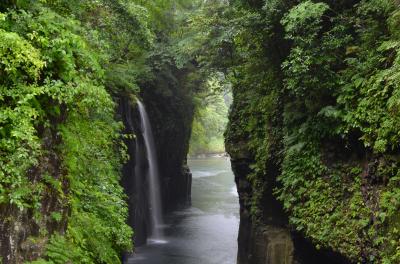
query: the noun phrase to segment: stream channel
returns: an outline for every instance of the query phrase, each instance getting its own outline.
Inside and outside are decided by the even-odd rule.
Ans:
[[[187,162],[193,174],[192,191],[192,207],[176,211],[164,217],[165,226],[163,231],[164,235],[163,240],[151,241],[145,246],[136,248],[135,254],[126,261],[126,264],[236,264],[237,250],[237,240],[239,221],[239,209],[238,196],[229,159],[223,157],[192,159]]]

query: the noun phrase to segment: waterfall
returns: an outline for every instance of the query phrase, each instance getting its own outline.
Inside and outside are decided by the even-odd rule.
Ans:
[[[148,115],[143,104],[139,101],[137,101],[139,113],[140,113],[141,123],[142,128],[141,131],[144,141],[146,157],[148,164],[148,168],[146,172],[140,172],[145,173],[148,178],[148,191],[150,208],[151,222],[151,235],[152,239],[159,239],[163,237],[162,227],[163,223],[162,216],[162,207],[160,194],[161,192],[159,180],[159,176],[158,167],[157,157],[151,125],[149,120]],[[139,174],[141,169],[137,168]]]

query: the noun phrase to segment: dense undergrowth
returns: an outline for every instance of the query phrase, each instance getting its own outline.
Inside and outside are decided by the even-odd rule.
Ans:
[[[251,162],[252,173],[248,176],[252,191],[244,200],[256,224],[265,221],[263,197],[272,191],[287,213],[291,227],[310,239],[317,248],[328,248],[340,253],[355,262],[372,263],[400,263],[400,176],[399,172],[400,106],[400,3],[396,0],[305,1],[273,0],[189,1],[117,1],[7,0],[0,3],[0,213],[3,220],[0,229],[18,237],[22,225],[29,236],[19,240],[17,259],[39,263],[119,263],[121,253],[132,249],[131,228],[126,225],[127,207],[119,181],[121,165],[127,159],[123,142],[122,125],[115,116],[116,103],[121,96],[136,98],[142,89],[157,89],[154,93],[175,100],[173,91],[148,85],[152,79],[162,78],[174,83],[184,80],[186,93],[194,95],[197,108],[193,131],[192,153],[208,151],[221,143],[208,141],[220,138],[227,106],[220,95],[210,97],[210,90],[218,93],[232,87],[233,101],[225,136],[228,150],[233,157]],[[221,79],[216,90],[214,75]]]
[[[119,1],[115,0],[93,1],[18,1],[10,0],[0,2],[0,210],[2,235],[13,238],[8,246],[6,240],[1,240],[3,253],[12,258],[4,261],[42,263],[120,263],[122,253],[131,251],[133,230],[126,223],[128,211],[125,195],[120,185],[121,167],[128,159],[123,139],[133,135],[122,135],[123,125],[116,116],[116,105],[122,96],[134,99],[139,94],[142,85],[158,76],[154,75],[168,68],[177,68],[178,60],[173,48],[172,37],[180,20],[178,10],[189,10],[194,3],[187,1]],[[179,58],[180,68],[184,69],[189,60]]]
[[[262,223],[265,219],[263,197],[272,191],[287,212],[291,227],[311,239],[317,248],[328,248],[340,253],[355,262],[370,263],[398,263],[400,246],[399,221],[399,101],[400,67],[399,44],[400,2],[393,0],[309,1],[266,0],[262,1],[233,0],[211,4],[198,13],[191,25],[204,33],[197,38],[190,52],[197,53],[202,64],[210,69],[223,72],[232,85],[233,101],[226,138],[228,152],[236,159],[245,159],[251,163],[252,173],[247,177],[252,186],[251,195],[243,198],[246,207],[250,207],[254,221]]]
[[[39,225],[37,236],[33,234],[27,240],[33,244],[49,239],[46,248],[45,258],[52,263],[65,263],[69,261],[83,263],[119,263],[120,252],[131,249],[132,230],[125,223],[127,211],[124,194],[119,184],[120,167],[125,156],[120,137],[121,124],[114,119],[115,104],[105,87],[105,69],[100,65],[109,62],[105,48],[106,43],[99,40],[99,33],[86,27],[72,17],[64,15],[61,9],[69,7],[60,5],[18,2],[18,8],[6,10],[2,14],[1,29],[1,63],[0,70],[2,74],[1,105],[1,204],[33,216],[33,225]],[[61,228],[48,228],[54,222],[65,222]],[[4,215],[6,221],[18,221],[18,219]],[[49,198],[58,206],[48,205]],[[34,176],[37,167],[44,167]],[[49,162],[52,168],[47,168]]]

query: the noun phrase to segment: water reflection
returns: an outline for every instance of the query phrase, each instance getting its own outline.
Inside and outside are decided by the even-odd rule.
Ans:
[[[146,246],[137,248],[135,255],[129,259],[126,263],[138,264],[231,264],[236,263],[237,245],[237,236],[239,221],[239,210],[238,199],[235,185],[229,162],[226,158],[207,158],[203,159],[189,160],[189,165],[193,174],[192,199],[192,207],[190,208],[178,211],[166,217],[165,238],[166,241],[153,241]]]

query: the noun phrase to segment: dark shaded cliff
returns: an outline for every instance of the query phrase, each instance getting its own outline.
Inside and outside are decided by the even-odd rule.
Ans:
[[[147,107],[152,125],[158,157],[161,178],[160,182],[162,187],[162,196],[164,211],[168,211],[173,209],[190,203],[191,181],[191,175],[186,164],[186,158],[188,153],[194,110],[192,95],[192,91],[188,87],[188,69],[180,70],[172,68],[170,70],[162,72],[155,72],[157,78],[152,82],[145,84],[142,97]]]
[[[162,198],[162,202],[164,213],[181,206],[186,206],[190,204],[191,186],[191,174],[186,163],[193,116],[193,104],[189,89],[185,89],[185,73],[172,68],[168,72],[157,72],[157,78],[150,82],[144,83],[141,96],[148,112],[153,131],[158,157]],[[124,166],[122,183],[129,198],[129,224],[135,229],[135,245],[139,246],[145,244],[150,230],[150,225],[148,193],[148,180],[145,175],[136,175],[135,166],[146,166],[145,153],[138,153],[137,144],[144,145],[140,130],[140,118],[135,103],[135,99],[128,96],[123,96],[118,99],[119,103],[119,114],[125,125],[125,134],[135,134],[137,138],[125,140],[130,158],[129,162]]]
[[[129,223],[137,228],[137,240],[142,242],[146,239],[148,210],[145,178],[140,177],[134,182],[134,163],[146,166],[133,146],[144,143],[139,135],[136,141],[131,137],[138,129],[134,98],[140,94],[150,113],[158,150],[166,210],[178,204],[187,204],[190,196],[190,175],[185,165],[192,114],[190,92],[184,84],[185,72],[168,66],[161,70],[153,70],[162,64],[172,64],[170,40],[179,22],[175,16],[177,9],[174,0],[162,2],[117,0],[85,1],[24,1],[9,0],[0,2],[0,263],[11,264],[37,260],[41,263],[120,263],[122,252],[131,251],[133,229],[125,222],[128,218],[127,193],[129,198]],[[159,52],[159,58],[148,58]],[[192,5],[178,8],[182,11]],[[125,176],[121,181],[122,170]]]
[[[277,178],[282,171],[282,151],[283,145],[281,141],[283,137],[281,132],[282,126],[279,102],[278,100],[269,124],[274,124],[273,128],[264,130],[269,140],[273,140],[275,144],[258,146],[269,151],[269,158],[263,159],[266,173],[255,178],[254,170],[256,162],[256,157],[250,144],[249,138],[250,134],[239,128],[249,121],[238,117],[249,110],[249,106],[244,103],[246,95],[234,92],[234,101],[230,114],[230,122],[226,134],[226,147],[231,159],[232,169],[234,173],[239,195],[240,209],[240,221],[238,243],[238,264],[289,264],[293,263],[304,264],[344,264],[349,262],[346,258],[328,249],[317,250],[310,240],[306,239],[301,232],[296,232],[289,224],[288,216],[281,203],[275,196],[274,192],[279,186]]]
[[[230,1],[231,16],[237,16],[239,26],[234,27],[238,32],[230,43],[230,57],[225,60],[234,64],[229,67],[232,78],[234,101],[226,134],[226,145],[231,157],[240,195],[242,221],[239,240],[239,263],[396,263],[400,262],[399,215],[399,103],[398,99],[400,79],[398,73],[400,63],[399,34],[399,2],[394,0],[354,1],[243,1]]]

